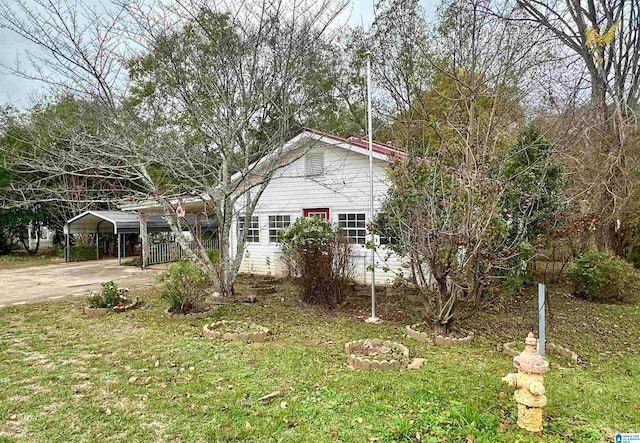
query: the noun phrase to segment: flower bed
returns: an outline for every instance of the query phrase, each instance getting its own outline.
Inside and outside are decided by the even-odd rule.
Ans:
[[[347,360],[348,365],[354,369],[367,370],[398,370],[407,366],[409,362],[409,352],[408,348],[401,344],[389,341],[384,341],[380,339],[369,339],[354,341],[345,344],[345,350],[348,355]]]
[[[249,342],[264,342],[270,334],[269,329],[260,325],[236,321],[223,320],[214,323],[206,324],[203,328],[203,334],[208,338],[212,339],[221,338],[228,341]]]
[[[425,332],[420,329],[424,324],[419,323],[410,326],[406,325],[407,333],[407,337],[432,345],[449,347],[450,346],[470,343],[473,339],[473,333],[468,333],[470,334],[464,337],[452,337],[439,335],[435,336],[432,332]]]

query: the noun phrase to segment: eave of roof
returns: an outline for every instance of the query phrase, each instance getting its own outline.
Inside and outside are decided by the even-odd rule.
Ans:
[[[309,132],[341,142],[357,146],[369,150],[369,145],[368,140],[356,136],[352,136],[345,138],[332,134],[309,128],[305,128],[303,131]],[[406,153],[399,149],[390,145],[375,141],[372,141],[372,149],[373,151],[387,156],[391,158],[397,158],[401,159],[406,157]]]

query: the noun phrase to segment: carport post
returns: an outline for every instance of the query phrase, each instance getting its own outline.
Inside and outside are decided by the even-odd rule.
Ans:
[[[118,265],[121,265],[121,235],[119,232],[117,235],[117,246],[118,254],[117,252],[118,260]]]
[[[141,252],[141,266],[143,270],[146,266],[148,258],[147,257],[147,244],[148,240],[147,235],[147,216],[143,213],[139,213],[140,227]]]
[[[99,234],[100,233],[96,232],[96,259],[99,260]]]
[[[65,252],[65,262],[68,263],[70,259],[70,250],[69,252],[70,245],[69,230],[69,226],[67,223],[65,226],[65,241],[66,245]]]

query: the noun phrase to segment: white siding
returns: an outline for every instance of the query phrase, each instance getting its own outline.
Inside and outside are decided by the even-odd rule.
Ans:
[[[324,175],[317,177],[305,178],[305,157],[300,158],[280,170],[266,188],[253,215],[259,216],[260,230],[260,243],[248,243],[241,271],[263,274],[281,271],[280,254],[277,244],[269,243],[268,215],[291,215],[291,222],[303,215],[303,210],[311,208],[330,208],[330,221],[338,223],[338,213],[365,213],[369,223],[369,160],[367,156],[332,145],[313,146],[310,151],[324,149]],[[386,162],[374,158],[374,209],[378,210],[385,196],[388,186],[385,172]],[[400,270],[401,260],[393,255],[387,263],[382,263],[386,254],[383,246],[376,257],[376,281],[382,283],[388,282],[394,278],[394,272],[383,272],[382,268],[386,266],[395,271]],[[360,245],[354,245],[354,262],[357,280],[369,282],[370,272],[365,274],[366,266],[364,257],[371,253]],[[236,240],[234,235],[232,244],[235,251]]]

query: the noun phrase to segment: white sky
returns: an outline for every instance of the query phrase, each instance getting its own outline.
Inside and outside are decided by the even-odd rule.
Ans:
[[[44,91],[43,85],[36,81],[20,78],[10,74],[0,68],[0,107],[9,104],[22,109],[30,107]],[[4,64],[15,65],[16,60],[26,66],[26,51],[37,52],[37,48],[19,36],[5,29],[0,28],[0,61]],[[373,5],[376,0],[351,0],[351,4],[344,13],[344,21],[354,26],[361,25],[367,27],[373,22]],[[440,0],[419,0],[429,18],[435,17],[435,10]]]

